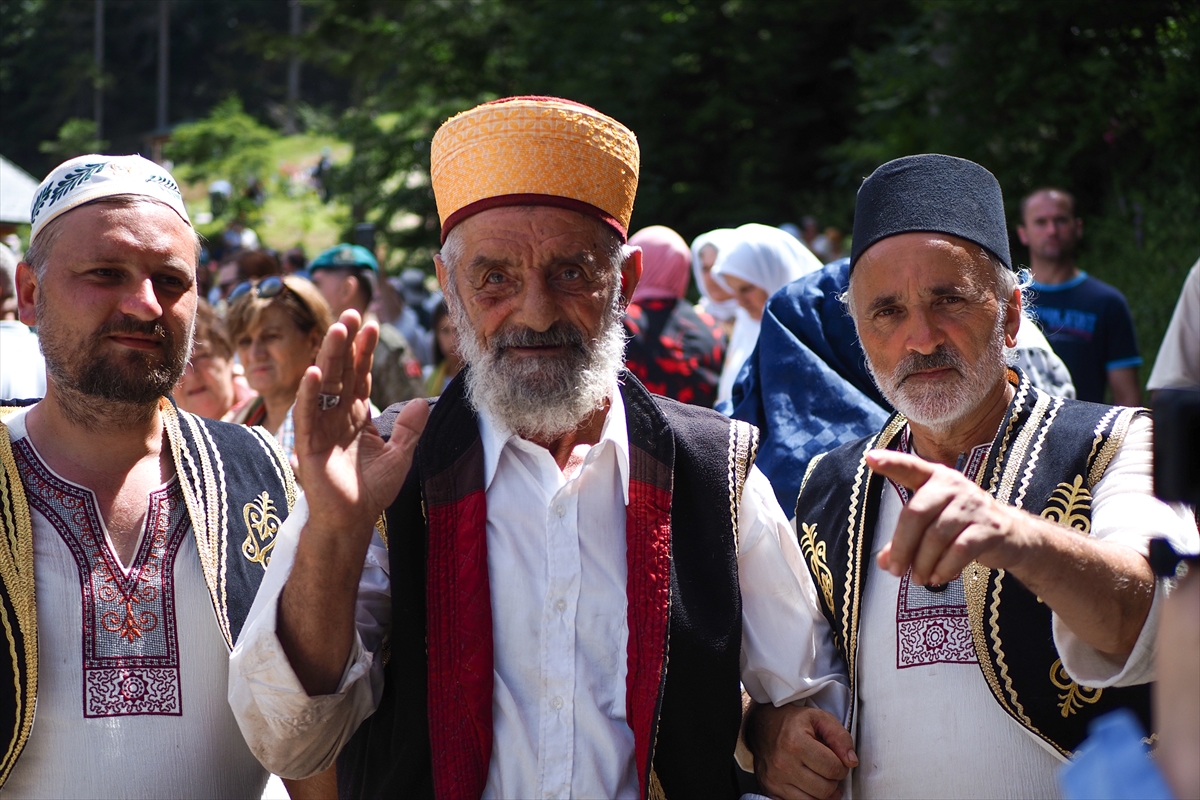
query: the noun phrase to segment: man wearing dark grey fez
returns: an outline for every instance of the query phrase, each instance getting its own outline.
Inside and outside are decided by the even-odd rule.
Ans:
[[[757,753],[759,741],[801,741],[799,764],[791,754],[760,758],[756,769],[767,794],[826,797],[850,787],[855,797],[1057,797],[1055,771],[1083,741],[1089,720],[1119,707],[1131,708],[1147,724],[1155,629],[1165,583],[1157,583],[1147,560],[1149,538],[1160,534],[1194,551],[1198,536],[1185,511],[1157,501],[1151,494],[1151,422],[1143,409],[1111,407],[1052,397],[1035,388],[1008,360],[1022,317],[1022,290],[1011,263],[1000,187],[992,174],[973,162],[941,155],[916,155],[888,162],[867,178],[858,193],[847,303],[875,383],[897,411],[879,432],[813,459],[803,480],[796,509],[797,534],[849,689],[849,704],[785,714],[765,706],[751,711],[745,734]]]

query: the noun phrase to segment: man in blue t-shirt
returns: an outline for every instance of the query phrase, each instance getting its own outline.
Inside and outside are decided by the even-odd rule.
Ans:
[[[1068,367],[1075,385],[1078,399],[1103,403],[1106,384],[1112,390],[1112,404],[1135,406],[1142,404],[1137,371],[1142,362],[1137,346],[1132,317],[1126,300],[1118,290],[1080,270],[1075,263],[1075,252],[1083,232],[1083,221],[1075,215],[1075,197],[1060,188],[1042,188],[1028,195],[1021,203],[1021,223],[1016,227],[1020,241],[1029,248],[1032,277],[1032,309],[1052,346]]]

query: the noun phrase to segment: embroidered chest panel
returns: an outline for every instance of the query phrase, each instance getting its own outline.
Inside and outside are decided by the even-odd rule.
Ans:
[[[122,569],[108,543],[91,493],[57,478],[45,467],[26,441],[19,441],[13,448],[31,506],[50,522],[72,554],[79,571],[82,610],[83,708],[85,718],[137,715],[182,715],[182,705],[178,637],[175,603],[174,562],[191,526],[178,480],[151,494],[143,534],[129,570]]]
[[[901,669],[940,663],[977,664],[978,659],[971,630],[962,576],[941,587],[928,588],[911,582],[911,569],[901,577],[896,606],[896,636],[897,668]],[[973,448],[963,461],[960,468],[966,477],[976,480],[988,458],[989,446],[982,445]],[[911,500],[911,491],[889,478],[888,483],[905,506]],[[909,453],[913,452],[910,429],[906,426],[901,434],[900,450]]]

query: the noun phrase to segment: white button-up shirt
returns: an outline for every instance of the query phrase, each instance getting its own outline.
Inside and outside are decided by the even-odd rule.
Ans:
[[[627,641],[625,508],[628,497],[629,447],[624,405],[616,391],[598,444],[576,448],[583,464],[571,475],[562,473],[550,452],[503,429],[487,414],[479,415],[485,466],[488,562],[494,638],[493,745],[484,797],[637,797],[633,734],[625,717]],[[378,701],[382,682],[381,667],[372,652],[391,611],[386,599],[386,556],[373,547],[360,589],[359,635],[337,694],[309,699],[298,683],[275,636],[276,602],[292,562],[306,507],[301,502],[280,533],[268,573],[232,657],[230,699],[251,748],[274,772],[298,776],[323,770]],[[781,704],[807,698],[827,708],[844,710],[849,696],[831,643],[825,626],[816,624],[820,605],[791,528],[764,476],[754,468],[745,485],[739,517],[739,578],[743,602],[742,676],[745,688],[756,701]]]

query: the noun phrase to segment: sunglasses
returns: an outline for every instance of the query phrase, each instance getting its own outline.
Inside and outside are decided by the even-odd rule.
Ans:
[[[270,276],[260,281],[245,281],[235,287],[228,296],[227,301],[231,305],[247,294],[253,291],[256,297],[263,299],[271,299],[281,294],[287,288],[280,276]]]

